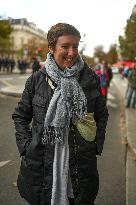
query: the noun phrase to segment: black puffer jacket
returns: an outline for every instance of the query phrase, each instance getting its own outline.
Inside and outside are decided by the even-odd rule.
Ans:
[[[49,145],[43,146],[41,142],[44,120],[49,103],[53,93],[53,91],[48,83],[46,72],[47,71],[43,70],[35,73],[28,79],[20,101],[12,116],[15,124],[16,134],[16,140],[19,151],[22,158],[20,170],[18,178],[18,186],[20,194],[30,203],[33,205],[51,205],[53,170],[54,145]],[[94,117],[96,121],[97,129],[96,139],[92,142],[85,141],[80,135],[74,126],[72,126],[69,136],[70,158],[69,162],[71,179],[76,205],[92,205],[97,194],[99,181],[97,169],[97,165],[96,154],[101,154],[105,137],[105,131],[108,117],[108,113],[105,100],[102,96],[100,91],[99,80],[95,73],[85,65],[84,69],[81,71],[79,81],[87,98],[87,106],[88,112],[94,112]]]

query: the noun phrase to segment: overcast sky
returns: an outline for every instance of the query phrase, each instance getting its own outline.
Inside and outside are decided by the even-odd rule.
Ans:
[[[83,54],[89,55],[93,55],[93,49],[98,45],[103,45],[106,51],[111,44],[117,43],[118,36],[124,34],[124,29],[127,20],[130,16],[133,8],[136,3],[136,0],[86,0],[82,1],[76,0],[66,0],[68,1],[60,0],[4,0],[0,0],[0,15],[4,15],[8,17],[17,18],[27,18],[28,21],[33,22],[37,25],[37,27],[47,32],[51,26],[59,22],[64,22],[69,23],[73,25],[80,31],[82,36],[86,33],[86,37],[83,39],[86,45],[86,50]]]

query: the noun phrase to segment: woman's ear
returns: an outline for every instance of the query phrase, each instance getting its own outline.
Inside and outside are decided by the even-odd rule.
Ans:
[[[53,54],[53,49],[50,47],[48,47],[50,53]]]

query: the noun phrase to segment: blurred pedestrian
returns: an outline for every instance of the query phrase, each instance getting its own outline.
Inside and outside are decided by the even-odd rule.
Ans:
[[[37,58],[35,56],[33,59],[32,67],[32,71],[33,73],[37,71],[41,68],[40,64]]]
[[[123,76],[126,78],[128,78],[129,72],[129,67],[125,67],[123,71]]]
[[[12,73],[15,67],[16,63],[14,58],[12,57],[10,60],[10,72]]]
[[[103,63],[104,68],[107,72],[108,77],[107,80],[107,84],[108,88],[110,85],[111,79],[112,81],[113,75],[112,70],[110,64],[109,65],[107,61],[106,61],[104,62]]]
[[[101,90],[102,94],[105,98],[107,101],[108,87],[109,78],[106,68],[102,65],[104,64],[99,64],[96,70],[95,69],[95,73],[100,77],[100,82]]]
[[[9,57],[5,57],[4,60],[4,72],[5,70],[8,74],[9,72],[10,66],[10,62]]]
[[[81,37],[79,32],[74,26],[64,23],[58,23],[49,30],[47,36],[49,52],[45,64],[45,68],[33,73],[28,79],[20,101],[12,116],[14,120],[16,132],[16,141],[22,160],[19,174],[17,182],[20,194],[26,201],[32,205],[93,205],[99,189],[99,177],[97,167],[97,159],[96,155],[101,155],[103,147],[108,117],[108,113],[105,100],[101,94],[99,78],[88,66],[83,60],[78,51],[79,42]],[[32,129],[29,128],[32,120]]]
[[[28,67],[28,64],[26,60],[22,58],[18,60],[18,69],[20,70],[20,74],[25,74]]]
[[[128,87],[126,97],[127,97],[126,102],[126,107],[129,108],[132,104],[132,108],[135,108],[136,104],[136,65],[134,65],[132,69],[131,70],[131,71],[128,76]]]
[[[119,68],[119,72],[121,76],[121,79],[124,79],[124,74],[125,64],[122,64]]]

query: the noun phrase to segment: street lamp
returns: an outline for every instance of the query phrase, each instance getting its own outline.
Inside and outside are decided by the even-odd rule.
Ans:
[[[26,59],[27,59],[28,55],[28,48],[24,48],[23,50],[23,54]]]
[[[85,51],[86,47],[85,40],[86,34],[83,35],[83,40],[80,41],[80,43],[82,43],[80,52],[82,56],[84,51]]]

